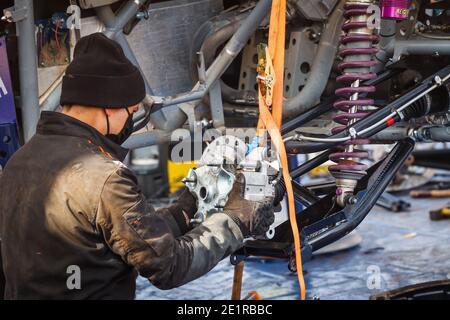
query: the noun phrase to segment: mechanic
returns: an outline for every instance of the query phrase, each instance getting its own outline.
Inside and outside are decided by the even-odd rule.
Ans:
[[[220,261],[242,246],[244,238],[265,233],[274,220],[273,207],[266,202],[250,202],[241,197],[242,185],[235,183],[223,212],[215,214],[194,228],[189,223],[197,209],[195,199],[186,188],[173,206],[155,211],[142,194],[134,175],[122,162],[129,151],[120,146],[132,133],[133,125],[132,116],[145,96],[145,84],[139,70],[126,58],[120,46],[99,32],[80,39],[76,46],[73,60],[68,67],[62,83],[61,104],[63,112],[42,112],[36,133],[30,141],[14,154],[4,169],[0,182],[0,226],[1,248],[6,285],[4,295],[6,299],[134,299],[137,273],[149,279],[152,284],[161,289],[170,289],[184,284],[205,274]]]

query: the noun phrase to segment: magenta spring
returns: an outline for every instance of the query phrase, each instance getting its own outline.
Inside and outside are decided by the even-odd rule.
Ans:
[[[373,30],[367,24],[369,17],[367,10],[368,6],[371,5],[370,1],[364,1],[352,2],[348,1],[346,5],[344,13],[346,20],[342,28],[346,34],[340,38],[343,46],[339,53],[343,60],[338,66],[342,72],[341,76],[337,77],[337,81],[341,82],[345,85],[334,92],[342,98],[334,103],[334,108],[340,111],[333,117],[333,121],[340,125],[332,129],[333,134],[340,132],[355,122],[365,117],[376,109],[373,99],[366,98],[367,94],[375,92],[375,87],[363,85],[363,81],[375,78],[377,75],[370,71],[370,67],[374,66],[377,62],[373,58],[374,54],[379,50],[372,45],[377,43],[379,39],[378,35],[373,34]],[[366,151],[358,149],[354,146],[370,143],[368,139],[352,139],[340,147],[337,152],[330,155],[330,160],[337,163],[329,167],[330,172],[337,178],[344,172],[347,177],[349,173],[354,177],[362,176],[366,174],[367,166],[359,162],[359,159],[367,157],[368,153]]]

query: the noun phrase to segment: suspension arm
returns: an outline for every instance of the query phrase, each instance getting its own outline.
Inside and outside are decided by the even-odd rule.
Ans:
[[[385,158],[370,168],[367,175],[359,181],[355,191],[355,200],[353,204],[341,209],[335,205],[334,199],[335,195],[334,191],[321,199],[297,215],[297,219],[302,239],[302,257],[307,260],[311,258],[313,252],[341,238],[356,228],[363,220],[374,206],[377,200],[411,153],[414,147],[414,140],[407,138],[397,144]],[[249,256],[261,256],[277,258],[290,258],[292,253],[292,236],[289,230],[289,220],[275,228],[275,237],[270,240],[250,240],[245,243],[244,247],[233,254],[230,261],[234,264]]]

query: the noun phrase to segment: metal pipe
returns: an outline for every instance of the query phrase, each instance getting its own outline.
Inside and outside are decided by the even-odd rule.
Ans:
[[[171,131],[181,126],[186,120],[186,114],[177,107],[166,109],[165,107],[172,106],[185,102],[199,100],[205,95],[212,84],[222,75],[242,49],[250,37],[256,30],[259,26],[261,22],[269,13],[272,1],[270,0],[260,0],[247,18],[233,36],[219,55],[206,72],[206,78],[204,83],[197,83],[191,92],[167,98],[162,98],[161,105],[166,110],[160,110],[153,113],[151,117],[150,122],[158,129],[166,131]],[[106,34],[113,37],[122,47],[126,56],[138,67],[138,63],[123,34],[118,29],[126,19],[132,18],[131,9],[134,8],[137,13],[138,7],[128,4],[125,8],[123,14],[119,14],[117,19],[109,5],[96,8],[96,12],[99,18],[105,25],[107,29]],[[151,96],[151,88],[147,85],[147,91]],[[158,102],[158,97],[154,97],[156,102]]]
[[[42,111],[55,111],[58,107],[59,105],[62,86],[62,80],[64,76],[65,72],[65,70],[54,82],[47,90],[39,99],[39,105]]]
[[[272,1],[270,0],[260,0],[247,18],[241,25],[209,68],[206,72],[205,86],[207,90],[217,79],[219,79],[246,44],[249,39],[259,26],[261,22],[267,15],[269,13]],[[197,83],[193,90],[196,90],[201,84]]]
[[[413,39],[396,41],[394,52],[394,61],[399,59],[403,55],[450,55],[450,41],[442,40],[436,40],[424,38],[417,38],[419,37]]]
[[[122,146],[129,149],[134,149],[148,146],[170,142],[171,133],[159,130],[155,130],[146,132],[134,134],[127,139]]]
[[[322,102],[306,112],[284,123],[281,130],[282,136],[310,121],[324,114],[332,109],[333,102],[337,99],[336,94],[325,99]],[[389,79],[403,71],[402,69],[388,69],[382,73],[378,75],[376,79],[368,80],[363,82],[363,84],[369,86],[373,85],[375,86]]]
[[[193,90],[186,93],[179,94],[179,95],[163,97],[154,97],[155,101],[161,104],[163,108],[164,107],[173,106],[178,104],[185,103],[193,101],[202,99],[207,92],[206,86],[200,85],[195,89],[193,89]]]
[[[95,9],[97,14],[101,20],[105,22],[106,29],[104,32],[105,35],[110,38],[115,39],[117,34],[121,34],[124,27],[131,19],[135,17],[140,8],[145,2],[145,0],[128,0],[116,16],[112,10],[109,6],[105,6],[99,7]]]
[[[208,90],[213,83],[222,76],[222,75],[243,48],[251,36],[259,26],[261,22],[267,15],[269,13],[272,1],[270,0],[260,0],[248,17],[243,22],[211,65],[206,72],[206,77],[204,83],[197,82],[191,92],[178,95],[172,98],[166,99],[163,98],[162,105],[167,106],[179,103],[179,101],[184,102],[200,99]]]
[[[433,142],[450,142],[450,126],[434,126],[430,127],[426,127],[415,130],[413,135],[418,141]]]
[[[23,18],[18,20],[16,24],[18,29],[19,72],[20,80],[21,109],[22,115],[23,132],[25,142],[29,141],[35,132],[37,123],[40,115],[39,107],[38,88],[37,65],[37,52],[35,42],[35,33],[33,0],[15,0],[15,10],[22,10],[26,12]]]
[[[205,61],[205,65],[209,66],[213,60],[218,48],[232,36],[237,30],[242,23],[242,21],[247,15],[237,16],[235,20],[224,26],[208,36],[203,43],[200,50],[203,53]],[[222,95],[225,100],[232,103],[237,99],[243,99],[238,97],[243,97],[246,93],[240,90],[234,89],[229,86],[224,82],[220,79],[220,84]]]
[[[416,34],[422,37],[427,38],[439,40],[450,40],[450,35],[438,35],[422,32],[418,30],[415,30]]]
[[[40,106],[41,111],[56,111],[59,106],[61,93],[62,89],[62,86],[61,81],[48,96],[42,103]]]
[[[236,16],[231,19],[229,18],[225,21],[219,20],[214,22],[209,26],[210,30],[203,42],[200,49],[204,56],[205,64],[208,67],[213,61],[218,48],[224,43],[231,38],[238,29],[244,20],[248,17],[249,13],[245,12]]]
[[[222,75],[243,48],[251,36],[259,26],[261,22],[267,15],[269,13],[272,1],[270,0],[261,0],[255,7],[228,42],[219,55],[208,69],[207,68],[205,81],[201,83],[198,81],[190,92],[167,98],[161,97],[159,103],[157,97],[155,97],[155,101],[161,105],[162,108],[185,102],[200,100],[207,92],[213,83],[222,76]],[[166,124],[175,117],[172,111],[169,117],[164,120],[164,115],[158,114],[161,110],[153,115],[152,123],[156,126],[154,121],[157,117]],[[171,121],[170,129],[172,130],[179,126],[174,127],[175,121]],[[160,123],[158,128],[161,129]],[[167,125],[164,129],[168,129]]]
[[[384,67],[389,58],[392,58],[392,54],[394,50],[395,43],[396,29],[396,21],[388,19],[381,19],[380,35],[379,50],[375,56],[379,63],[372,68],[374,68],[374,72],[378,72],[384,69]]]
[[[203,54],[206,67],[208,67],[213,61],[218,48],[231,38],[238,29],[244,20],[248,17],[249,13],[247,10],[246,12],[230,17],[229,14],[224,19],[211,22],[205,24],[204,29],[207,29],[207,35],[204,39],[200,47],[200,51]],[[257,105],[256,96],[254,91],[244,91],[232,88],[222,80],[220,80],[220,84],[222,95],[226,102],[234,103],[240,101],[246,104],[253,104]],[[193,56],[194,52],[192,52],[191,57]],[[198,47],[194,45],[193,48]]]
[[[299,141],[290,140],[286,142],[286,149],[288,153],[311,153],[321,151],[343,143],[349,139],[351,131],[355,132],[359,138],[367,138],[379,132],[387,127],[386,120],[390,118],[394,119],[395,112],[400,119],[400,112],[429,92],[448,81],[450,76],[450,64],[424,80],[414,88],[390,103],[381,109],[367,117],[360,120],[345,130],[324,139],[320,138],[321,142]],[[341,140],[343,138],[346,140]]]
[[[324,25],[318,51],[312,65],[311,73],[307,80],[306,84],[299,94],[285,102],[283,109],[283,117],[287,118],[291,118],[312,108],[319,101],[322,94],[325,89],[330,72],[333,65],[337,50],[341,31],[341,27],[344,20],[343,13],[343,6],[345,1],[341,1],[334,10],[328,22]]]
[[[391,142],[395,141],[394,142],[402,140],[410,136],[410,133],[412,129],[410,128],[411,127],[398,125],[396,126],[389,127],[383,130],[372,136],[371,135],[371,140],[374,141]]]

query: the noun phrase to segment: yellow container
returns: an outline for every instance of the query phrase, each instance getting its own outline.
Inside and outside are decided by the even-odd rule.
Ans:
[[[190,169],[195,167],[196,165],[195,161],[189,162],[174,162],[169,160],[168,163],[168,175],[169,189],[171,193],[184,186],[184,184],[181,180],[186,177]]]

